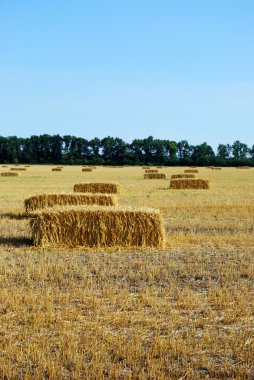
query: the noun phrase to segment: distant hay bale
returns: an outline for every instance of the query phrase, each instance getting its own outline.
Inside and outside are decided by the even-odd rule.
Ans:
[[[147,169],[146,168],[145,173],[157,173],[160,172],[156,169]]]
[[[85,167],[87,168],[82,168],[82,172],[92,172],[93,169],[91,168]]]
[[[200,172],[196,169],[188,169],[184,170],[184,173],[196,173]]]
[[[142,169],[151,169],[151,167],[147,166],[143,166]]]
[[[94,205],[113,206],[117,206],[117,198],[113,195],[84,194],[80,194],[74,193],[76,194],[42,194],[33,196],[27,199],[25,199],[24,204],[26,212],[31,212],[35,210],[42,209],[46,207],[62,206],[67,205]]]
[[[175,175],[171,175],[171,179],[187,178],[195,178],[195,174],[173,174]]]
[[[221,170],[223,168],[219,167],[214,167],[213,165],[212,170]]]
[[[31,215],[31,221],[32,237],[34,245],[39,246],[47,246],[58,247],[62,246],[73,247],[81,246],[90,247],[146,247],[163,248],[164,244],[164,231],[162,219],[158,210],[147,209],[115,208],[111,207],[107,208],[95,206],[88,206],[76,207],[44,209]]]
[[[15,171],[25,171],[28,169],[19,167],[18,168],[14,167],[16,168],[10,168],[10,170]]]
[[[190,168],[197,168],[197,166],[190,166]]]
[[[3,168],[8,168],[8,165],[2,165]]]
[[[52,171],[62,171],[62,168],[60,167],[55,167],[57,168],[52,168]]]
[[[174,179],[170,181],[170,188],[173,189],[208,189],[210,188],[210,184],[208,180],[198,179]]]
[[[250,169],[250,166],[237,166],[236,169]]]
[[[31,166],[29,165],[24,165],[24,167],[28,168],[29,167]]]
[[[93,183],[85,183],[75,184],[74,187],[74,192],[91,193],[100,193],[113,194],[117,194],[121,193],[122,189],[121,185],[114,183],[100,183],[102,182],[95,183],[91,182]]]
[[[161,166],[157,166],[157,169],[161,169],[163,167]]]
[[[18,176],[20,174],[16,172],[3,172],[2,171],[1,176],[13,176],[11,177],[15,176]]]
[[[164,173],[148,173],[144,174],[144,179],[166,179],[166,174]]]

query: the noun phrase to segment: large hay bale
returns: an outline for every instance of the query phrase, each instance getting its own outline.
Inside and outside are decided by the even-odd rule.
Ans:
[[[1,176],[13,176],[11,177],[15,176],[18,176],[20,174],[16,172],[3,172],[2,171]]]
[[[170,182],[170,188],[173,189],[208,189],[210,188],[210,184],[208,180],[198,179],[172,179]]]
[[[82,172],[92,172],[93,169],[91,168],[85,167],[87,168],[82,168]]]
[[[144,174],[144,179],[166,179],[166,174],[164,173],[148,173]]]
[[[80,194],[74,193],[76,194],[42,194],[33,196],[27,199],[25,199],[24,204],[26,212],[30,212],[38,209],[42,209],[46,207],[50,207],[68,205],[96,205],[113,206],[117,206],[117,199],[114,195],[96,194]]]
[[[171,174],[171,179],[187,178],[195,178],[195,174],[173,174],[172,176]]]
[[[62,171],[62,168],[60,167],[55,167],[57,168],[52,168],[52,171]]]
[[[16,167],[14,168],[10,168],[10,170],[15,171],[26,171],[27,169],[26,168]]]
[[[196,169],[186,169],[185,168],[184,173],[197,173],[200,172]]]
[[[32,238],[35,245],[56,247],[61,246],[76,247],[76,246],[99,247],[148,247],[163,248],[164,244],[164,231],[162,219],[158,210],[146,209],[117,208],[92,206],[83,206],[81,207],[55,208],[42,210],[33,214],[31,220]]]
[[[145,173],[157,173],[160,171],[156,169],[147,169],[146,168]]]
[[[113,194],[117,194],[121,193],[122,188],[121,185],[113,183],[103,183],[100,182],[96,183],[87,183],[75,184],[74,187],[74,192],[91,193],[100,193]]]

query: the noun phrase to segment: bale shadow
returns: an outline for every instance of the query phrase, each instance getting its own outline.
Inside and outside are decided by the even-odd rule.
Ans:
[[[33,245],[32,239],[31,238],[23,237],[14,237],[10,236],[4,237],[0,236],[0,245],[6,245],[14,247],[30,246]]]
[[[7,218],[11,219],[20,220],[27,219],[27,214],[23,213],[14,213],[10,212],[8,213],[2,213],[0,214],[0,218]]]

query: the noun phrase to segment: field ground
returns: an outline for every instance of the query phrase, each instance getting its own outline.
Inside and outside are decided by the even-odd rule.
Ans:
[[[0,177],[0,379],[6,379],[224,379],[254,379],[254,169],[223,168],[217,171],[199,167],[199,177],[211,180],[211,190],[169,190],[169,180],[143,180],[143,169],[139,167],[113,168],[99,167],[92,172],[81,172],[81,167],[64,167],[62,172],[52,172],[50,166],[32,166],[17,177]],[[54,192],[71,192],[74,184],[87,181],[111,181],[121,183],[125,191],[119,196],[119,205],[146,206],[160,209],[164,219],[167,238],[165,250],[115,249],[98,250],[84,249],[45,249],[32,247],[29,222],[24,216],[23,200],[35,194]],[[184,168],[161,168],[168,175],[182,173]]]

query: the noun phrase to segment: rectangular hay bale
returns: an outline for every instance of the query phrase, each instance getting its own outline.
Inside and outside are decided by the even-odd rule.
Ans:
[[[164,173],[145,173],[144,175],[144,179],[166,179],[166,174]]]
[[[59,194],[55,193],[53,194],[42,194],[33,196],[29,198],[24,200],[24,206],[27,213],[31,212],[35,210],[42,209],[47,207],[51,207],[69,205],[90,205],[113,206],[117,206],[117,199],[114,195],[96,194],[76,194],[78,193],[70,194]]]
[[[82,168],[82,172],[91,172],[94,170],[91,168]]]
[[[184,170],[184,173],[196,173],[200,172],[196,169],[188,169]]]
[[[172,176],[171,174],[171,179],[187,178],[195,178],[195,174],[173,174]]]
[[[122,188],[120,184],[112,183],[105,183],[101,182],[95,183],[97,182],[92,182],[90,183],[85,183],[75,184],[74,187],[74,192],[91,193],[100,193],[113,194],[117,194],[121,193]]]
[[[82,207],[54,208],[41,211],[33,214],[31,220],[32,237],[34,245],[39,246],[45,246],[58,247],[62,246],[73,247],[83,246],[90,247],[146,247],[163,248],[165,238],[162,218],[158,210],[147,209],[115,208],[108,208],[93,206]]]
[[[156,169],[147,169],[146,168],[145,173],[157,173],[160,171]]]
[[[3,172],[2,171],[1,176],[17,176],[20,174],[16,172]]]
[[[170,181],[170,189],[208,189],[210,188],[210,184],[208,180],[198,179],[174,179]]]

